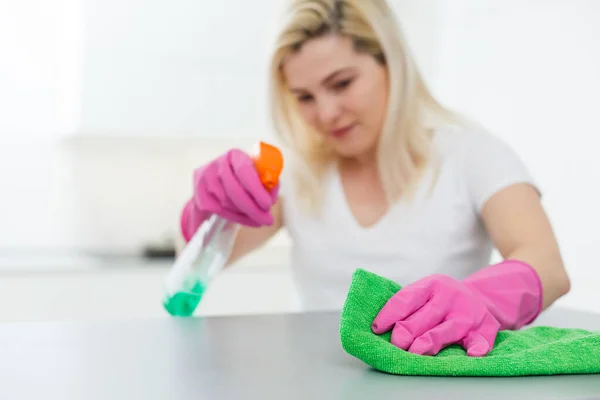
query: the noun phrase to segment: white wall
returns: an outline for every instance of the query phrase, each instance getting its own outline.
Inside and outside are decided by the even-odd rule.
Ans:
[[[21,0],[17,1],[0,1],[0,143],[17,140],[21,141],[49,139],[75,131],[79,120],[81,85],[80,64],[82,49],[81,1],[77,0],[58,0],[50,2],[42,0]]]
[[[265,108],[267,55],[269,48],[272,25],[279,8],[276,0],[264,1],[257,7],[257,3],[244,0],[229,0],[225,2],[200,2],[192,0],[180,0],[167,2],[136,0],[85,0],[85,48],[82,132],[89,133],[143,135],[243,136],[268,133],[267,115]]]

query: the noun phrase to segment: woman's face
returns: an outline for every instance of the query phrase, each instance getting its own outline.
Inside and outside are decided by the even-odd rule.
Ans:
[[[307,41],[300,50],[287,58],[283,66],[283,73],[289,88],[297,99],[300,111],[304,119],[324,137],[334,151],[343,157],[364,157],[374,154],[386,112],[388,88],[387,70],[372,55],[355,52],[351,38],[335,35],[328,35]]]

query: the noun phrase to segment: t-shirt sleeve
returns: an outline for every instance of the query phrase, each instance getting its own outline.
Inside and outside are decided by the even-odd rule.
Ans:
[[[487,201],[496,193],[502,189],[514,184],[521,183],[530,184],[541,196],[541,191],[530,171],[515,149],[502,139],[486,131],[478,131],[469,135],[468,139],[467,152],[464,156],[464,164],[467,187],[471,202],[479,213]]]

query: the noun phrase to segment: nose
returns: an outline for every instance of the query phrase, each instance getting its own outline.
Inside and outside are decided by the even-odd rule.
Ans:
[[[317,106],[318,117],[320,121],[324,126],[329,127],[333,125],[340,116],[342,107],[337,99],[331,96],[327,96],[319,99]]]

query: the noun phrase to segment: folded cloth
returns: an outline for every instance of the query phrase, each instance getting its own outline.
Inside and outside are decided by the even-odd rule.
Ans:
[[[392,374],[434,376],[516,376],[600,373],[600,333],[586,330],[539,326],[514,331],[504,330],[498,333],[493,350],[484,357],[469,357],[463,348],[457,345],[452,345],[442,350],[435,356],[426,356],[410,353],[391,344],[391,331],[381,335],[373,333],[371,327],[374,319],[389,298],[402,289],[399,284],[365,270],[357,269],[354,274],[341,315],[340,326],[340,334],[342,346],[347,353],[361,360],[375,369]]]

